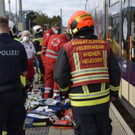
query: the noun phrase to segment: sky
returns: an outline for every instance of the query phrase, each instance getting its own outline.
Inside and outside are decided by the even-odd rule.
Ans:
[[[54,16],[55,15],[60,15],[60,9],[62,9],[62,17],[63,25],[66,26],[67,26],[68,21],[70,17],[75,11],[80,10],[84,10],[85,8],[85,6],[86,0],[22,0],[22,9],[25,10],[31,10],[45,13],[50,17]],[[5,6],[7,11],[9,11],[9,1],[10,1],[11,9],[12,12],[16,12],[16,1],[18,2],[18,0],[9,0],[5,0]],[[17,11],[19,10],[19,6],[17,6]]]

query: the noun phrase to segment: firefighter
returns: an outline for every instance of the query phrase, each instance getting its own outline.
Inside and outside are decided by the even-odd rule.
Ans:
[[[109,117],[109,103],[117,98],[120,85],[120,80],[121,74],[119,66],[116,58],[113,52],[109,46],[108,42],[98,39],[94,34],[94,24],[93,19],[89,13],[81,10],[74,13],[70,18],[68,23],[68,27],[69,27],[75,39],[65,44],[60,50],[55,64],[54,73],[54,79],[58,85],[62,92],[69,92],[69,95],[71,102],[73,113],[75,124],[75,135],[111,135],[112,130],[111,121]]]
[[[64,33],[66,34],[54,35],[50,36],[50,37],[47,48],[45,58],[46,63],[45,70],[45,88],[44,97],[46,98],[50,98],[50,93],[52,89],[53,91],[53,99],[58,99],[56,98],[60,96],[60,91],[56,83],[53,78],[53,73],[54,67],[57,57],[57,55],[62,46],[66,43],[71,40],[72,37],[71,36],[69,33]]]
[[[43,84],[44,82],[44,77],[43,79],[44,75],[44,69],[43,64],[41,58],[41,50],[43,39],[43,31],[41,26],[39,25],[37,25],[33,27],[33,32],[35,37],[33,41],[33,44],[35,48],[36,52],[36,56],[39,62],[39,68],[37,68],[38,77],[38,81],[34,83],[39,84]]]
[[[12,38],[13,37],[15,40],[19,41],[18,37],[17,36],[18,30],[16,26],[13,21],[9,20],[9,24],[10,32],[9,32]]]
[[[43,64],[45,70],[45,51],[46,51],[49,39],[49,37],[53,34],[58,34],[59,26],[60,25],[56,22],[54,22],[51,24],[51,28],[44,33],[42,46],[41,53],[41,57]]]
[[[26,85],[29,85],[29,87],[26,91],[26,93],[30,92],[33,88],[34,75],[35,73],[34,69],[34,65],[33,60],[35,60],[37,65],[37,67],[39,67],[39,63],[37,58],[36,56],[36,52],[34,46],[30,40],[30,32],[26,30],[24,32],[23,30],[22,37],[23,40],[21,42],[23,45],[26,51],[28,60],[28,72],[26,78]]]
[[[20,76],[21,74],[25,76],[26,76],[27,72],[27,68],[28,68],[26,51],[25,50],[21,43],[17,41],[10,37],[9,33],[8,20],[2,17],[0,17],[0,68],[1,66],[0,71],[0,134],[2,134],[2,130],[4,125],[4,122],[6,122],[7,132],[8,135],[21,135],[22,133],[22,129],[25,117],[25,112],[23,94],[23,89],[22,85],[20,81]],[[7,119],[8,117],[8,121]]]

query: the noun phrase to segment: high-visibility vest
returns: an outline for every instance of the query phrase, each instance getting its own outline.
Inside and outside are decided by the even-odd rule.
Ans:
[[[41,54],[41,48],[43,40],[43,37],[39,38],[36,38],[32,41],[34,42],[35,41],[39,41],[40,44],[38,45],[40,45],[39,50],[35,50],[37,51],[36,54],[39,55]]]
[[[105,82],[109,82],[108,65],[108,59],[110,48],[109,49],[109,44],[103,40],[93,40],[79,39],[75,39],[74,41],[67,43],[64,47],[66,51],[68,58],[71,70],[71,77],[72,75],[71,82],[74,83],[70,86],[73,87],[90,84],[100,83]]]
[[[75,40],[64,45],[64,47],[66,51],[71,71],[71,88],[69,95],[71,101],[71,105],[75,107],[79,107],[94,106],[102,104],[109,102],[110,98],[110,89],[108,85],[105,85],[109,82],[108,63],[108,58],[110,51],[109,44],[103,40],[77,39],[75,39]],[[89,87],[90,84],[98,84],[96,83],[101,84],[101,89],[90,92]],[[79,86],[83,87],[79,90],[74,90]],[[65,90],[66,92],[66,87]]]

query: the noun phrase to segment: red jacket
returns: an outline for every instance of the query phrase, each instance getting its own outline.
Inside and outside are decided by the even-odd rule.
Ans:
[[[71,80],[73,83],[74,84],[70,87],[74,87],[83,85],[100,83],[105,82],[109,82],[108,65],[108,57],[110,52],[110,48],[108,43],[102,40],[80,39],[75,39],[75,40],[64,45],[68,58],[71,70],[71,74],[72,78]]]
[[[65,43],[69,42],[68,41],[65,35],[63,34],[59,34],[61,35],[54,35],[50,36],[46,52],[45,58],[46,62],[51,63],[55,63],[57,58],[58,53],[59,51]]]
[[[46,50],[47,49],[47,45],[49,40],[49,37],[53,34],[54,34],[53,30],[51,29],[50,29],[44,33],[42,45],[42,50],[40,51]]]

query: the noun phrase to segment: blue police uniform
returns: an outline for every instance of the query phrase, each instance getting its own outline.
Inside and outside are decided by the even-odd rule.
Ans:
[[[3,124],[4,126],[4,121],[7,121],[7,123],[6,123],[8,135],[19,135],[21,134],[24,121],[25,117],[25,112],[23,94],[23,87],[20,81],[20,76],[22,72],[27,71],[28,67],[28,63],[27,56],[25,50],[23,46],[20,42],[16,41],[10,37],[7,33],[2,33],[4,34],[0,34],[0,134],[2,134]],[[8,120],[5,119],[8,117]]]

